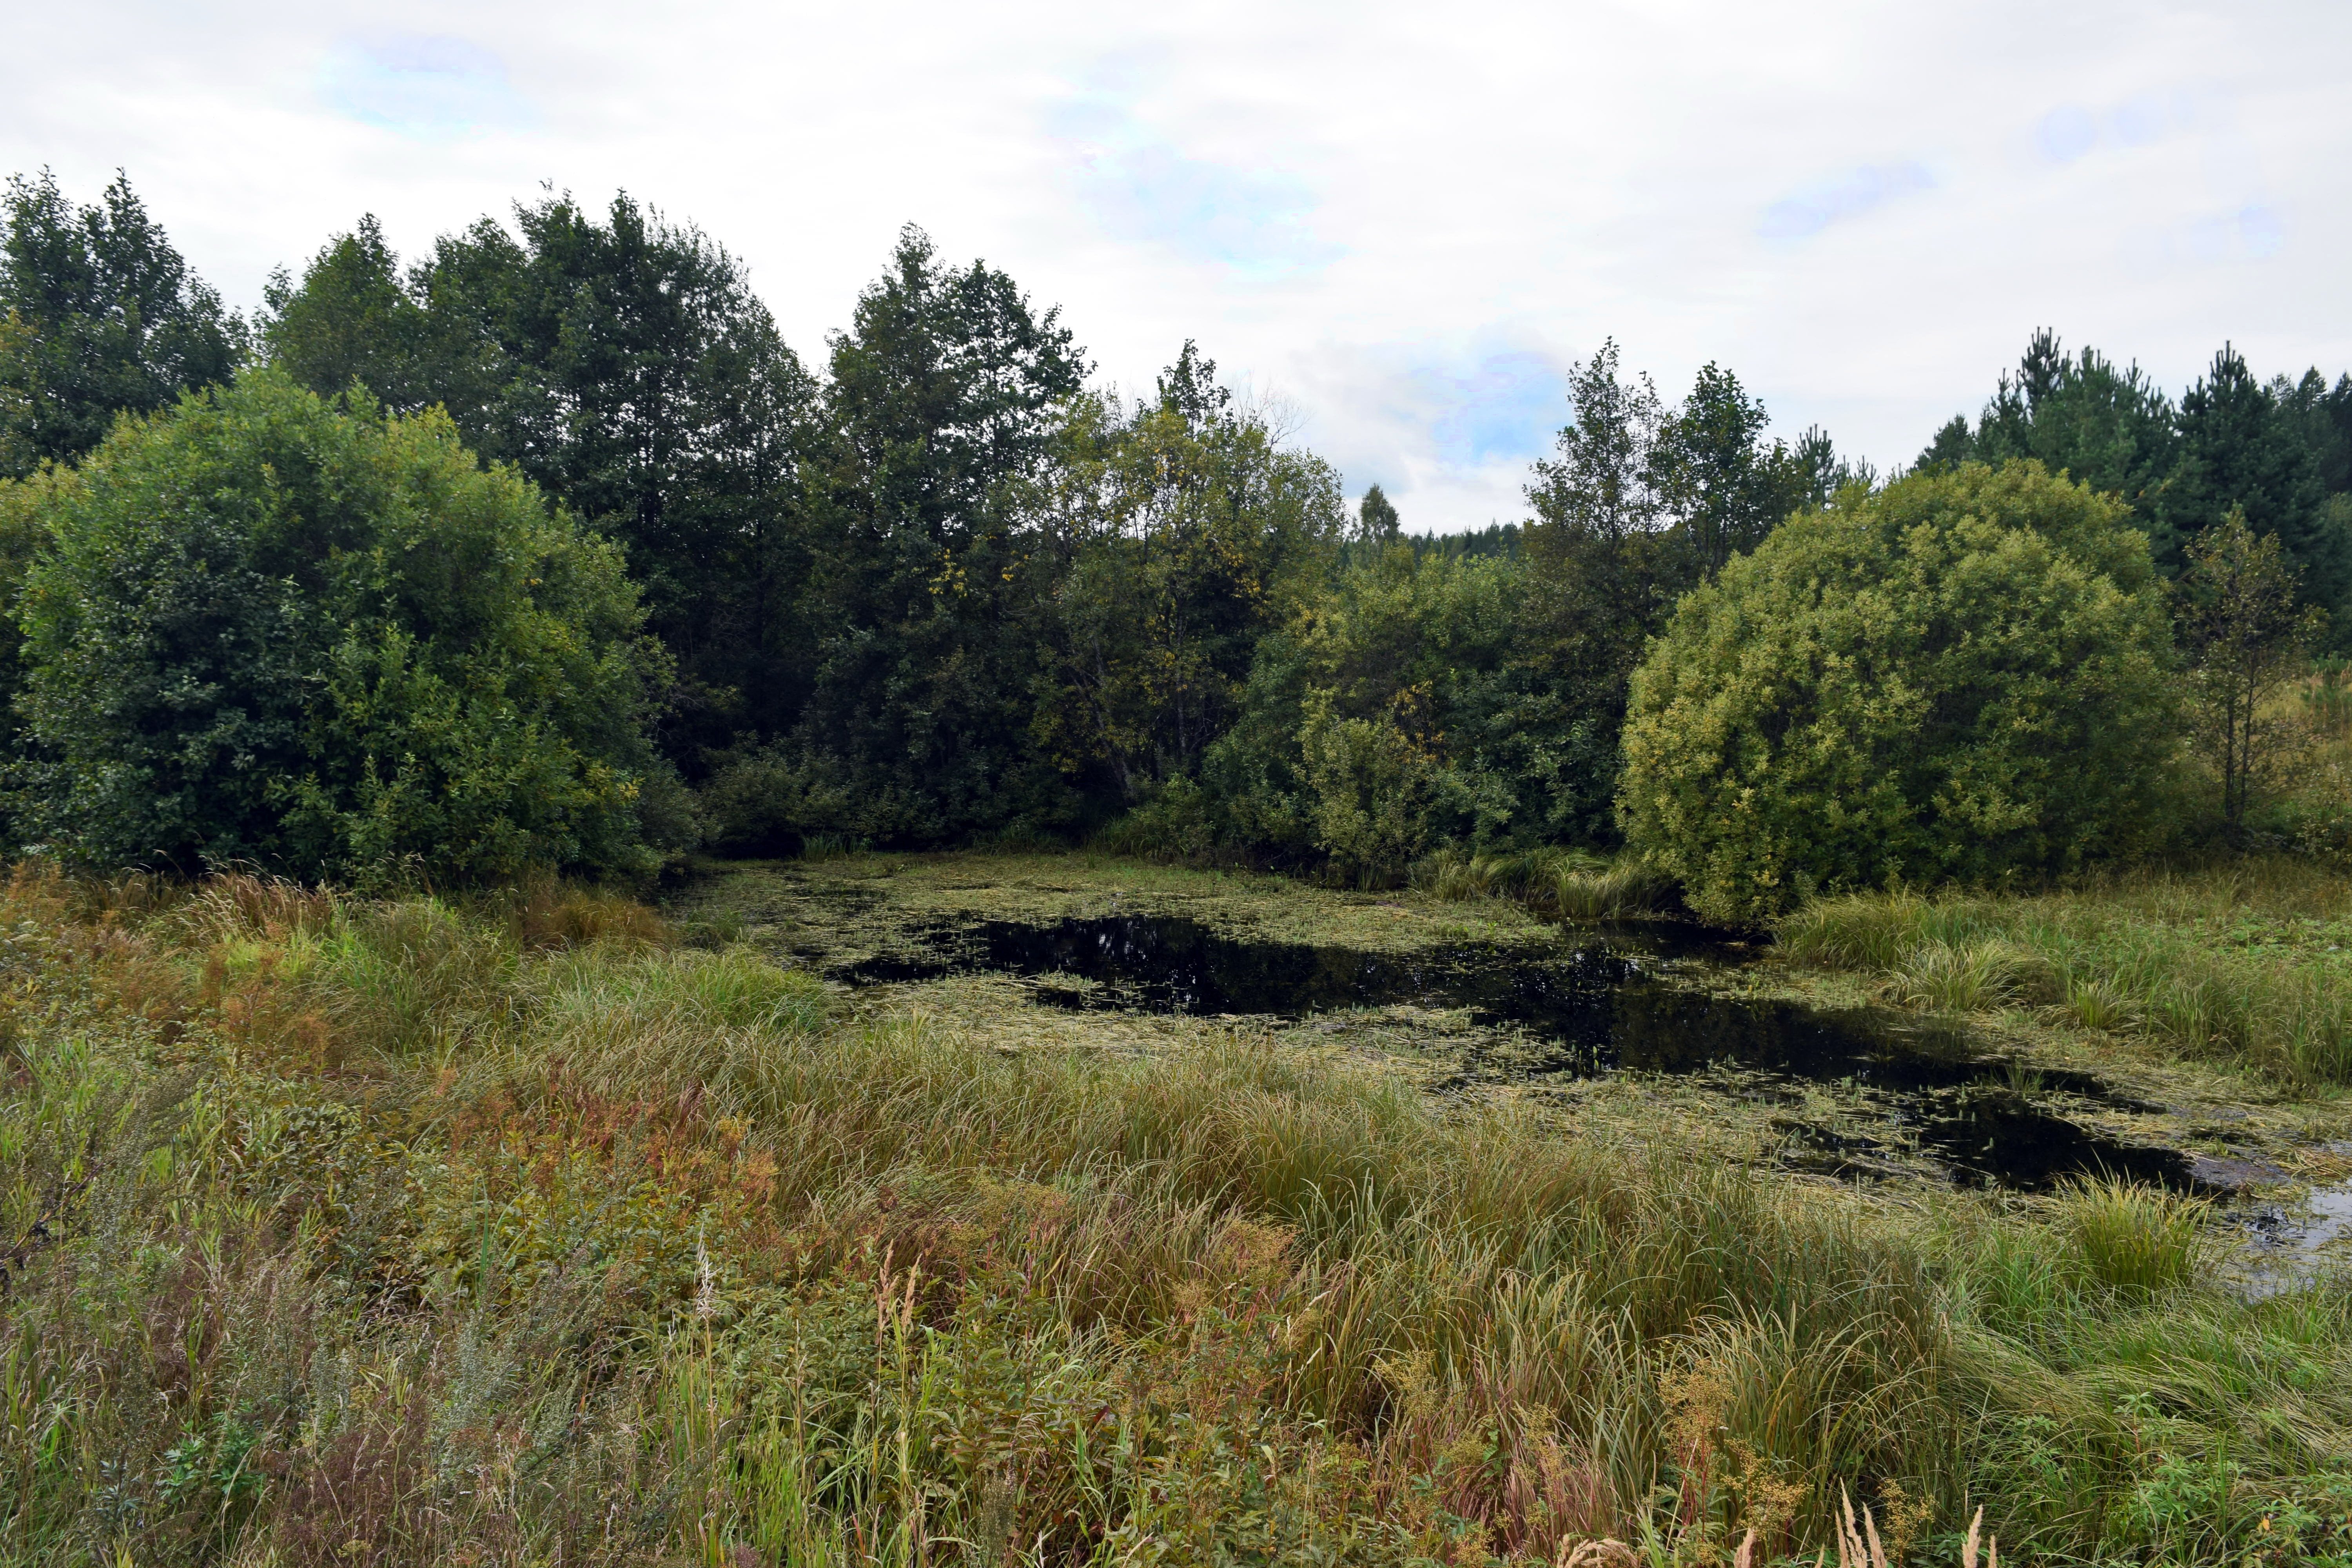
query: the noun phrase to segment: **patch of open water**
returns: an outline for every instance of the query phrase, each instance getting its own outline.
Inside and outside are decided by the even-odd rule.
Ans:
[[[833,976],[853,984],[913,981],[967,972],[1079,978],[1087,986],[1039,985],[1038,1000],[1064,1006],[1209,1016],[1259,1015],[1288,1018],[1403,1003],[1467,1010],[1475,1024],[1514,1026],[1538,1045],[1536,1056],[1514,1055],[1515,1069],[1535,1078],[1633,1072],[1678,1075],[1736,1067],[1797,1101],[1807,1084],[1851,1085],[1960,1184],[2042,1190],[2071,1175],[2102,1172],[2186,1188],[2199,1185],[2184,1155],[2113,1139],[2070,1119],[2044,1098],[2053,1095],[2131,1109],[2090,1075],[2047,1071],[2008,1081],[2005,1064],[1974,1054],[1957,1034],[1890,1028],[1866,1016],[1819,1013],[1785,1003],[1711,996],[1674,986],[1654,973],[1659,958],[1739,959],[1736,950],[1680,932],[1578,934],[1559,949],[1445,946],[1401,953],[1229,937],[1183,916],[1120,915],[1037,924],[1001,921],[922,927],[910,933],[916,951],[844,967]],[[1843,1175],[1885,1170],[1875,1140],[1799,1124],[1799,1166]]]

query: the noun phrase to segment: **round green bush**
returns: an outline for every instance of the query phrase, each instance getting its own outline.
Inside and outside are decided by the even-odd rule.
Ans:
[[[480,880],[538,866],[635,870],[658,861],[644,846],[640,786],[656,769],[644,725],[664,668],[615,547],[585,534],[509,468],[481,468],[442,412],[387,419],[360,395],[325,401],[273,370],[257,370],[149,418],[127,420],[77,468],[41,474],[10,502],[37,523],[40,538],[21,603],[29,749],[17,793],[28,830],[81,863],[200,868],[244,862],[307,879]]]
[[[2179,732],[2168,626],[2147,543],[2122,504],[2027,462],[1902,479],[1878,494],[1789,519],[1755,551],[1685,597],[1633,678],[1619,813],[1633,847],[1683,884],[1692,908],[1727,924],[1766,921],[1813,891],[2011,880],[2063,869],[2143,841],[2156,830]]]

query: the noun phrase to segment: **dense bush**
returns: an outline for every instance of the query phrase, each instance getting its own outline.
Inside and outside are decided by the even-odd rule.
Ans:
[[[698,797],[706,843],[720,854],[762,856],[796,854],[813,838],[890,843],[922,840],[927,827],[937,827],[922,799],[843,763],[838,756],[773,745],[714,753],[712,773]]]
[[[617,551],[582,533],[511,470],[480,468],[441,413],[387,419],[362,396],[328,401],[263,370],[148,419],[129,421],[77,468],[45,471],[12,500],[45,533],[24,597],[29,829],[86,863],[196,866],[245,860],[312,878],[380,879],[394,869],[440,879],[505,876],[537,863],[623,869],[646,864],[638,797],[655,763],[643,733],[650,687],[662,671]]]
[[[2144,839],[2159,826],[2164,782],[2179,735],[2168,626],[2147,546],[2123,506],[2029,462],[1921,476],[1789,521],[1756,551],[1686,597],[1634,679],[1620,809],[1631,840],[1652,862],[1682,880],[1694,908],[1726,922],[1767,918],[1808,891],[1953,881],[1981,883],[2061,869]]]
[[[1236,723],[1207,752],[1202,772],[1223,831],[1236,842],[1287,855],[1328,859],[1336,870],[1369,880],[1393,879],[1414,859],[1443,843],[1463,843],[1486,852],[1578,837],[1577,782],[1599,770],[1555,671],[1529,654],[1526,582],[1514,562],[1453,559],[1395,543],[1349,564],[1283,628],[1260,639]]]

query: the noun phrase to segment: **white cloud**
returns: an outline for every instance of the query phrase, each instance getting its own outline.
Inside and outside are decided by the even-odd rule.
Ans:
[[[393,34],[344,40],[328,52],[320,72],[320,99],[331,109],[362,123],[426,141],[445,140],[494,128],[528,125],[535,118],[530,106],[512,89],[503,60],[463,37]]]
[[[1766,240],[1796,241],[1811,238],[1842,220],[1858,217],[1907,195],[1932,190],[1938,182],[1924,162],[1910,160],[1892,163],[1855,167],[1809,184],[1766,206],[1756,230]]]
[[[2340,5],[1990,4],[1968,16],[1839,0],[1805,5],[1205,5],[1139,12],[1076,4],[871,7],[415,0],[400,7],[95,1],[18,16],[0,101],[0,169],[48,166],[84,196],[121,165],[202,272],[237,301],[369,210],[405,251],[551,183],[600,204],[618,186],[704,228],[743,257],[794,343],[814,358],[910,218],[954,256],[984,255],[1065,313],[1111,379],[1141,387],[1190,335],[1236,379],[1288,393],[1355,490],[1378,479],[1418,527],[1515,517],[1526,463],[1560,420],[1559,374],[1610,335],[1671,395],[1709,359],[1738,372],[1788,433],[1816,421],[1881,463],[1909,458],[1952,411],[1976,406],[2037,324],[2141,363],[2177,386],[2229,337],[2264,371],[2352,365],[2352,310],[2338,260],[2352,245],[2352,120],[2342,90],[2352,12]]]

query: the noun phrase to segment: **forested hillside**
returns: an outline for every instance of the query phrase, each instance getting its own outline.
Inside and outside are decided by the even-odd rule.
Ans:
[[[273,280],[257,320],[241,321],[191,273],[123,180],[80,207],[45,175],[9,185],[0,296],[0,520],[5,520],[15,836],[98,863],[354,873],[372,855],[443,870],[535,858],[581,868],[637,868],[698,845],[723,853],[783,853],[813,839],[911,847],[1112,836],[1156,853],[1243,859],[1379,882],[1433,855],[1617,844],[1645,815],[1623,800],[1622,733],[1636,670],[1681,602],[1798,513],[1851,513],[1900,479],[1843,458],[1819,429],[1782,441],[1736,374],[1710,363],[1677,399],[1602,347],[1569,379],[1555,451],[1528,473],[1524,524],[1449,536],[1290,442],[1222,384],[1209,349],[1183,342],[1148,390],[1107,385],[1061,315],[985,262],[950,259],[911,226],[822,348],[786,345],[742,264],[714,238],[621,195],[602,211],[552,194],[455,230],[404,259],[367,217]],[[2229,346],[2176,398],[2135,369],[2039,331],[1979,416],[1937,432],[1906,480],[2030,461],[2120,501],[2162,579],[2193,575],[2199,540],[2235,514],[2274,554],[2296,613],[2264,637],[2322,652],[2352,636],[2352,376],[2262,374]],[[373,547],[420,492],[386,480],[375,503],[355,501],[328,455],[422,445],[483,468],[522,538],[552,530],[583,562],[609,549],[627,577],[583,649],[631,693],[596,700],[646,740],[568,741],[593,773],[533,775],[449,737],[545,722],[499,664],[549,658],[430,610],[426,551],[381,569],[371,637],[280,637],[267,626],[352,622],[338,553]],[[230,555],[258,587],[244,610],[177,599],[159,552],[187,552],[185,533],[128,541],[206,486],[206,526],[226,531],[184,592],[205,598]],[[414,729],[436,701],[476,716],[436,721],[437,778],[466,780],[474,847],[425,854],[448,831],[409,743],[353,728]],[[257,805],[236,822],[123,816],[122,795],[177,799],[222,770],[251,783]],[[194,619],[236,617],[278,666],[194,651]],[[579,827],[600,788],[635,813],[627,830]],[[78,643],[115,624],[149,653],[98,660]],[[289,461],[355,510],[322,523]],[[512,613],[565,617],[527,570]],[[474,673],[412,679],[410,645]],[[2195,663],[2190,639],[2161,630],[2142,655]],[[306,520],[290,531],[255,520],[289,506]],[[2142,718],[2193,739],[2192,713]]]

